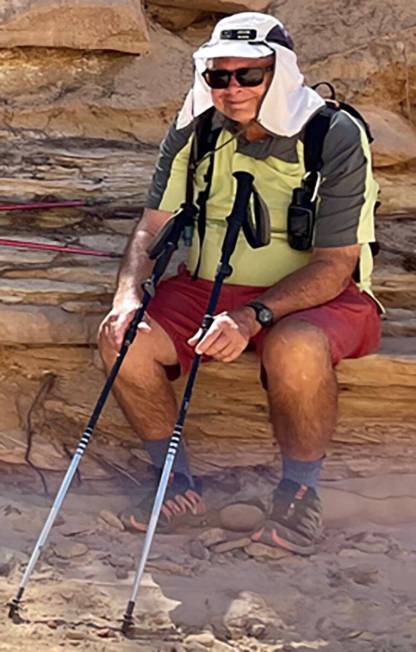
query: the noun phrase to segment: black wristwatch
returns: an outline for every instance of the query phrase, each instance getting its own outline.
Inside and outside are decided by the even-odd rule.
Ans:
[[[256,321],[264,328],[269,327],[273,322],[273,314],[270,308],[259,302],[254,301],[246,304],[248,306],[254,309],[256,316]]]

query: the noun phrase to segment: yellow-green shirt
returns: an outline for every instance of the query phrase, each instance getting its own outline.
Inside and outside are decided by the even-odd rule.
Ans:
[[[210,280],[214,279],[226,227],[226,217],[230,214],[235,196],[236,182],[232,173],[238,170],[249,171],[254,177],[254,186],[267,206],[271,223],[271,243],[259,249],[251,249],[241,231],[231,262],[234,271],[225,283],[269,287],[309,262],[311,253],[291,249],[287,239],[287,216],[293,190],[301,185],[302,178],[305,174],[303,132],[291,138],[270,135],[261,141],[249,142],[242,136],[233,138],[233,125],[217,112],[213,120],[213,128],[222,126],[216,145],[211,187],[206,206],[206,229],[198,277]],[[322,152],[323,165],[313,240],[315,247],[341,247],[359,243],[361,247],[359,288],[370,293],[373,262],[369,243],[374,242],[374,209],[379,188],[372,175],[370,147],[364,129],[360,122],[343,111],[333,112]],[[159,158],[149,192],[147,207],[174,212],[185,201],[187,169],[194,125],[179,130],[173,125],[161,146]],[[197,167],[194,184],[194,198],[205,186],[204,177],[209,163],[208,156]],[[195,228],[188,264],[190,271],[194,272],[199,256],[199,239]]]

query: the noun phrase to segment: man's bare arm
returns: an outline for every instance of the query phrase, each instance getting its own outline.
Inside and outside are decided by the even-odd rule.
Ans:
[[[315,248],[310,261],[307,265],[289,275],[260,295],[257,300],[264,303],[271,309],[276,320],[296,311],[309,308],[326,303],[337,296],[347,287],[350,282],[358,261],[360,249],[360,245],[357,244],[345,247]]]
[[[315,248],[310,263],[286,277],[255,298],[272,309],[275,321],[291,313],[326,303],[337,296],[348,286],[358,260],[359,245],[337,248]],[[246,347],[250,338],[261,330],[260,324],[256,321],[254,310],[246,305],[235,310],[218,315],[203,339],[199,341],[199,333],[189,340],[189,344],[196,347],[196,353],[209,355],[225,362],[230,362],[236,359]]]
[[[117,281],[117,287],[114,298],[114,306],[121,305],[132,302],[139,303],[142,294],[141,284],[150,274],[154,263],[150,259],[146,250],[156,235],[171,216],[170,212],[153,209],[145,209],[143,216],[134,231],[130,239],[123,258],[119,271]]]
[[[113,301],[113,308],[105,317],[99,328],[99,338],[103,335],[111,342],[114,349],[119,350],[127,328],[142,298],[141,283],[150,276],[154,262],[150,260],[146,250],[153,239],[170,217],[172,213],[153,209],[145,209],[143,216],[133,233],[127,247],[118,273],[117,286]],[[145,318],[138,327],[143,331],[151,329]]]

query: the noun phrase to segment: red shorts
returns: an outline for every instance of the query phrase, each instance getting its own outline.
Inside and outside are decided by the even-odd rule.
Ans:
[[[374,352],[379,348],[381,332],[380,315],[376,304],[369,295],[361,292],[353,282],[346,290],[334,299],[320,306],[292,313],[281,320],[293,319],[306,321],[320,328],[326,334],[334,367],[342,358],[358,358]],[[170,381],[189,371],[194,355],[194,349],[188,345],[187,341],[199,328],[206,310],[211,293],[213,282],[201,279],[193,280],[185,267],[181,265],[176,276],[161,282],[149,306],[148,312],[162,327],[174,342],[180,366],[166,368]],[[235,309],[257,297],[266,287],[260,287],[223,284],[215,314]],[[250,341],[250,347],[261,356],[262,343],[268,331],[263,330]]]

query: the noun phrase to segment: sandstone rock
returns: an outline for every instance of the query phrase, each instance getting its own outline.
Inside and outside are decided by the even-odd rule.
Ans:
[[[158,144],[182,102],[191,81],[192,69],[192,50],[187,43],[160,27],[150,24],[151,54],[141,57],[105,52],[35,49],[0,51],[0,73],[2,77],[4,103],[0,109],[0,125],[9,137],[24,130],[26,138],[31,136],[47,138],[75,137],[111,140],[130,141],[139,152],[145,149],[143,143]],[[110,180],[105,169],[94,178],[93,188],[99,189],[104,180]],[[56,167],[55,188],[65,183],[61,168]],[[37,187],[36,179],[26,174],[27,186]],[[12,188],[14,175],[10,169],[6,175]],[[42,174],[42,158],[35,163]],[[136,179],[140,177],[140,168],[135,170]]]
[[[77,313],[69,313],[56,306],[22,304],[14,306],[0,304],[0,344],[4,345],[17,343],[33,345],[38,344],[63,343],[84,344],[88,341],[95,342],[98,326],[101,320],[101,315],[85,315],[81,320]]]
[[[228,632],[232,639],[238,639],[247,634],[252,635],[256,631],[258,636],[262,638],[276,637],[282,634],[286,628],[282,620],[261,596],[250,591],[243,591],[232,601],[228,610],[224,618],[224,624]]]
[[[134,0],[83,0],[45,0],[41,3],[36,0],[16,0],[11,4],[0,9],[0,47],[7,48],[30,46],[71,48],[89,50],[118,50],[135,54],[140,54],[149,51],[149,38],[144,16],[141,9],[141,3]]]
[[[215,636],[210,632],[202,632],[198,634],[191,634],[185,637],[184,642],[185,645],[191,646],[194,644],[198,644],[210,650],[213,646],[215,641]]]
[[[105,288],[112,292],[114,292],[118,266],[117,262],[110,264],[92,267],[86,266],[77,266],[73,265],[65,267],[55,266],[49,269],[37,269],[35,273],[36,275],[36,280],[47,279],[53,282],[86,285],[91,285],[95,284],[99,288]],[[7,271],[3,274],[3,278],[7,279],[30,278],[34,276],[34,271],[20,268],[12,271]],[[79,302],[75,302],[66,301],[64,295],[62,297],[62,304],[65,302],[70,307],[72,302],[74,311]]]
[[[101,510],[99,514],[99,518],[111,527],[116,529],[120,531],[124,531],[124,526],[120,519],[112,512],[108,510]]]
[[[379,107],[369,106],[356,106],[360,111],[368,122],[375,139],[372,145],[373,161],[376,168],[393,166],[416,161],[416,131],[415,127],[401,116],[397,114]]]
[[[5,279],[0,279],[0,289],[1,301],[5,303],[10,299],[14,302],[40,304],[55,304],[61,301],[66,301],[75,300],[80,298],[87,299],[93,299],[103,295],[105,291],[104,287],[100,286],[77,283],[66,283],[49,280],[37,279],[32,278],[30,279],[15,279],[11,280]],[[107,297],[108,302],[112,295],[109,291]]]
[[[202,560],[206,560],[210,558],[210,554],[207,548],[203,545],[202,541],[197,539],[189,542],[189,546],[188,546],[191,556],[197,559]]]
[[[200,541],[204,546],[209,547],[228,540],[229,536],[226,531],[220,528],[211,528],[204,531],[198,536],[197,541]]]
[[[196,21],[203,14],[198,9],[188,8],[179,8],[172,6],[168,6],[149,4],[147,10],[150,17],[166,29],[171,30],[175,32],[184,29]]]
[[[264,513],[258,506],[241,503],[236,503],[223,508],[220,512],[220,518],[221,526],[225,529],[240,532],[251,531],[260,526],[264,519]]]
[[[276,547],[268,546],[261,543],[252,542],[244,548],[245,552],[252,557],[257,557],[270,559],[275,560],[279,560],[289,556],[290,558],[291,553],[280,548]]]
[[[380,186],[380,197],[384,213],[413,213],[416,205],[416,189],[414,181],[414,173],[411,169],[408,171],[394,171],[390,169],[377,169],[375,176]]]
[[[17,561],[15,551],[7,548],[1,545],[0,550],[0,576],[7,577],[12,571],[16,565]]]
[[[243,538],[221,543],[213,547],[212,551],[215,553],[220,554],[247,547],[250,543],[250,539],[247,537],[243,537]]]
[[[231,13],[242,11],[265,11],[271,3],[271,0],[195,0],[191,3],[193,8],[210,12]],[[189,0],[150,0],[150,4],[169,6],[184,8],[189,8]]]
[[[340,94],[350,101],[368,103],[404,114],[409,118],[416,104],[416,15],[412,6],[405,0],[398,0],[393,3],[381,3],[376,0],[362,0],[359,4],[347,5],[341,0],[329,3],[325,0],[276,0],[268,11],[284,22],[295,41],[295,47],[309,83],[313,83],[324,79],[334,82]]]
[[[63,559],[71,559],[85,555],[88,551],[88,547],[84,544],[80,543],[65,542],[61,542],[54,547],[55,554],[59,557]]]

